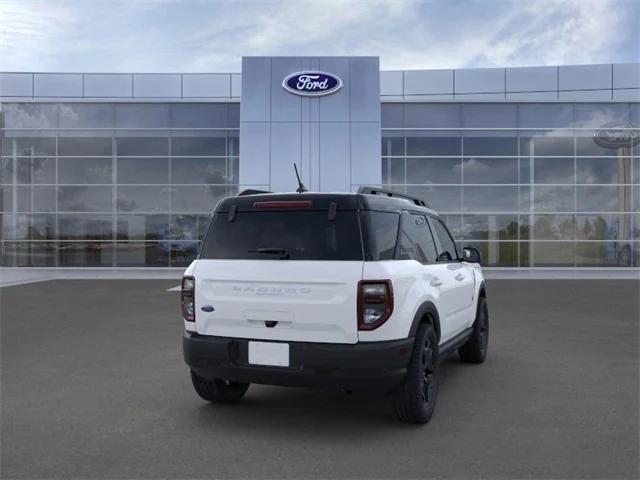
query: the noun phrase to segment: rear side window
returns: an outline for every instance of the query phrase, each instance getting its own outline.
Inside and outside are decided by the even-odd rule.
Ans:
[[[398,232],[399,219],[400,215],[396,213],[373,211],[364,211],[362,214],[362,220],[364,227],[364,233],[365,259],[369,261],[391,260],[394,259],[395,250]]]
[[[399,242],[398,260],[416,260],[421,263],[433,263],[436,259],[436,247],[426,218],[423,214],[403,214]]]
[[[362,260],[363,256],[358,218],[356,211],[337,211],[334,220],[329,220],[327,211],[305,211],[262,211],[238,212],[234,220],[230,222],[228,213],[216,213],[213,218],[202,249],[200,258],[208,259],[297,260]]]
[[[442,221],[436,218],[432,218],[432,224],[434,228],[436,234],[439,240],[441,248],[440,254],[448,253],[452,261],[458,259],[458,255],[456,250],[455,243]]]

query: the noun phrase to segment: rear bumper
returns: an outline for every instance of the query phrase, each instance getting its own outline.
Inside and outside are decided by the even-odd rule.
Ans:
[[[392,341],[359,343],[351,345],[297,342],[288,342],[290,346],[290,367],[259,366],[248,364],[248,339],[210,336],[205,336],[185,331],[183,338],[183,350],[185,362],[196,373],[206,378],[218,378],[232,381],[274,385],[297,386],[314,386],[352,390],[366,390],[389,391],[401,384],[406,374],[414,339],[410,338]]]

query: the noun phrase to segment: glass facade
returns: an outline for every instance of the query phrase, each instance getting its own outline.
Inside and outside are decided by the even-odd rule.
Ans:
[[[237,193],[239,186],[239,103],[216,103],[33,103],[2,103],[0,198],[2,266],[36,267],[184,267],[194,258],[217,200]],[[481,249],[486,266],[509,267],[623,267],[640,265],[640,144],[606,148],[593,141],[595,132],[611,122],[640,127],[640,103],[416,103],[382,103],[382,182],[385,187],[422,197],[442,215],[459,242]]]
[[[2,266],[36,267],[179,267],[188,265],[197,252],[211,212],[220,198],[238,193],[239,103],[3,103],[2,107],[1,164]]]
[[[613,122],[624,127],[635,126],[635,136],[640,135],[640,104],[528,103],[470,104],[385,103],[382,107],[382,180],[385,187],[421,197],[444,216],[448,225],[460,243],[477,247],[483,254],[484,264],[495,267],[627,267],[640,265],[640,145],[627,144],[616,148],[603,147],[594,141],[594,135],[604,126]]]

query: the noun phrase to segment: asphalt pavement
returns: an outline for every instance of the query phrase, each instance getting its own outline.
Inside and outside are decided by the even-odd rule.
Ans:
[[[489,280],[488,287],[491,333],[488,361],[481,365],[465,365],[454,356],[443,363],[439,401],[432,421],[423,427],[396,422],[386,399],[321,390],[252,386],[241,404],[232,406],[209,405],[194,394],[182,356],[179,293],[165,291],[177,283],[171,280],[66,280],[11,287],[0,289],[1,390],[1,478],[392,478],[639,478],[639,282],[630,280]]]

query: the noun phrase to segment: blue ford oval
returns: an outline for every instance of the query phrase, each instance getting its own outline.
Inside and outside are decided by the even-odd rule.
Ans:
[[[337,92],[342,86],[342,80],[337,76],[330,73],[318,71],[305,71],[291,74],[284,79],[282,85],[284,89],[294,94],[305,96],[319,96],[331,94]]]

